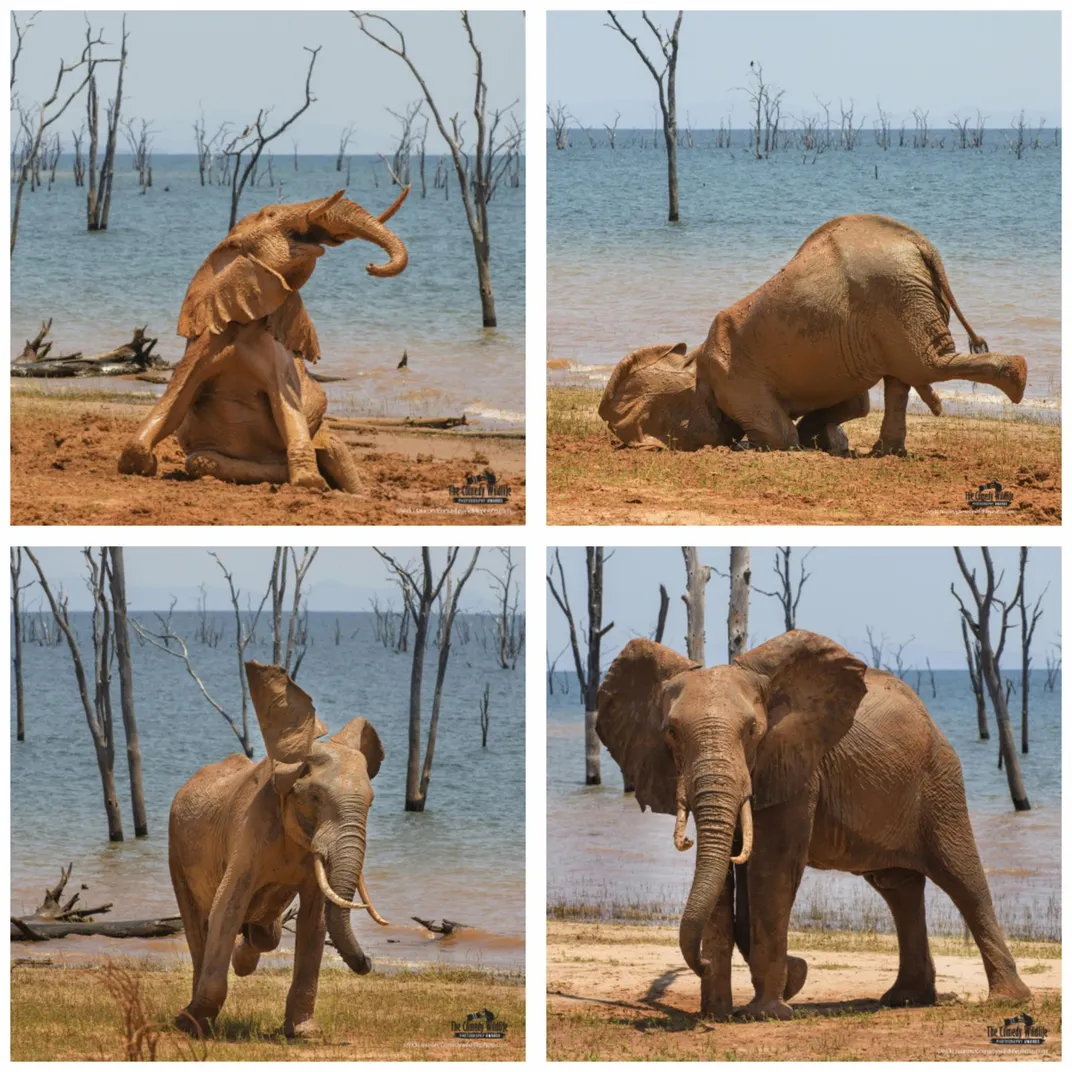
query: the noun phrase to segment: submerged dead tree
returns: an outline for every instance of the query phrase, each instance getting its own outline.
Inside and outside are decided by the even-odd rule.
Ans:
[[[981,672],[981,656],[978,641],[970,636],[967,624],[962,615],[961,628],[970,682],[976,703],[978,732],[980,740],[990,740],[986,702],[986,689]]]
[[[97,165],[99,142],[99,106],[96,73],[91,76],[88,83],[87,114],[89,144],[88,148],[87,229],[91,232],[107,230],[109,220],[113,181],[116,143],[119,129],[122,100],[123,80],[127,57],[125,15],[122,22],[122,39],[115,95],[107,104],[105,115],[107,125],[103,157],[98,171]],[[86,36],[88,49],[92,49],[91,30],[87,24]]]
[[[517,101],[501,109],[489,109],[487,84],[484,79],[484,56],[475,39],[468,12],[462,11],[461,18],[469,46],[475,61],[475,89],[473,109],[476,131],[472,154],[464,149],[463,122],[457,113],[447,119],[441,112],[426,81],[407,51],[404,36],[395,24],[383,16],[365,12],[354,12],[362,33],[406,64],[419,86],[442,138],[450,150],[458,180],[459,190],[471,235],[475,257],[484,328],[495,328],[497,323],[490,268],[491,244],[488,214],[488,206],[510,164],[514,153],[520,151],[524,129],[517,123],[508,124],[507,120]],[[371,29],[373,23],[383,23],[397,38],[397,44],[392,44]]]
[[[439,578],[435,578],[429,547],[422,547],[420,573],[415,567],[402,565],[398,560],[379,549],[374,548],[394,575],[414,623],[415,629],[410,681],[408,748],[405,811],[421,812],[425,809],[436,740],[443,685],[449,657],[451,636],[461,591],[474,570],[481,549],[475,548],[468,566],[454,584],[450,578],[461,548],[447,548],[445,566]],[[432,609],[447,584],[453,588],[440,611],[438,665],[426,750],[421,763],[421,694],[426,650]]]
[[[22,548],[11,547],[10,553],[11,600],[12,608],[12,643],[13,657],[12,670],[15,683],[16,699],[16,723],[17,741],[22,743],[25,739],[24,702],[24,689],[22,667],[22,644],[21,591],[30,586],[19,584],[22,566]]]
[[[668,222],[679,222],[679,200],[677,158],[676,76],[679,48],[679,36],[683,13],[679,10],[672,30],[668,31],[658,28],[646,12],[642,12],[642,19],[656,38],[663,61],[662,70],[658,69],[639,43],[637,37],[630,35],[624,28],[613,11],[608,11],[614,28],[630,43],[656,82],[661,113],[667,158],[668,204]]]
[[[778,588],[772,591],[766,591],[753,586],[753,591],[765,596],[777,599],[782,606],[785,632],[791,631],[797,628],[797,611],[804,585],[811,575],[805,568],[806,561],[812,550],[807,551],[800,559],[799,574],[795,581],[792,576],[791,564],[792,548],[787,546],[776,549],[774,570],[779,582]]]
[[[587,606],[588,610],[587,643],[587,658],[582,658],[578,631],[568,594],[559,549],[555,549],[554,556],[558,574],[558,586],[556,586],[553,568],[546,576],[552,596],[566,618],[575,667],[585,711],[585,785],[601,785],[600,756],[600,743],[596,731],[599,686],[601,679],[601,641],[613,627],[614,623],[602,624],[603,602],[603,569],[606,558],[603,547],[586,547]]]
[[[1031,657],[1030,650],[1038,620],[1042,615],[1041,604],[1049,585],[1045,586],[1030,610],[1027,604],[1025,582],[1026,567],[1028,556],[1028,547],[1021,547],[1019,561],[1019,602],[1021,625],[1021,754],[1029,754],[1029,701]]]
[[[1012,600],[1001,600],[996,593],[1001,580],[996,578],[990,549],[983,546],[984,581],[981,588],[976,578],[976,571],[968,567],[960,548],[954,548],[956,559],[975,606],[974,617],[956,590],[955,584],[951,584],[951,591],[959,606],[962,617],[979,646],[981,671],[998,725],[1000,755],[1005,768],[1012,801],[1015,811],[1025,811],[1031,808],[1023,782],[1019,760],[1015,747],[1000,666],[1011,614],[1022,596],[1022,577]],[[994,626],[991,620],[992,614],[996,614],[998,642],[994,644]]]

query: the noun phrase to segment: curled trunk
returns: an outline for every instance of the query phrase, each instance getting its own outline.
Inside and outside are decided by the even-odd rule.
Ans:
[[[332,890],[345,901],[353,902],[364,860],[365,850],[365,814],[339,824],[338,832],[319,853],[325,864],[326,876]],[[326,901],[325,916],[327,930],[336,949],[348,967],[359,974],[367,974],[371,969],[371,961],[361,948],[352,930],[349,909]]]
[[[399,274],[407,267],[408,255],[405,243],[379,220],[354,202],[345,200],[330,208],[325,221],[326,226],[335,233],[345,231],[355,238],[359,238],[376,244],[388,254],[390,259],[386,265],[369,264],[366,269],[370,275],[378,277],[391,277]],[[383,214],[387,219],[397,208],[393,206]]]

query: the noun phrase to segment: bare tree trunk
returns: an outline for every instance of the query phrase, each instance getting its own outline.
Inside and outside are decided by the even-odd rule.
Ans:
[[[286,588],[287,562],[286,548],[276,547],[270,584],[272,595],[273,647],[273,664],[280,665],[283,653],[282,640],[282,618],[283,602]]]
[[[601,785],[600,754],[600,743],[596,730],[596,721],[598,714],[598,695],[601,678],[601,639],[611,627],[602,628],[603,577],[604,553],[603,547],[587,547],[586,552],[586,562],[588,582],[589,641],[588,646],[587,677],[584,693],[585,697],[585,763],[586,785]]]
[[[22,665],[22,639],[20,593],[20,577],[22,561],[21,548],[12,547],[10,551],[10,566],[12,590],[13,669],[16,691],[16,711],[17,741],[22,743],[25,739],[24,712],[24,691]]]
[[[978,647],[973,642],[969,635],[967,623],[962,617],[961,624],[970,681],[976,702],[978,731],[980,740],[989,740],[989,733],[987,713],[985,688],[982,681],[978,657]]]
[[[750,561],[750,547],[731,547],[730,552],[730,594],[728,620],[728,661],[732,663],[734,659],[745,652],[748,646],[748,625],[749,591],[751,578]]]
[[[660,596],[660,606],[654,640],[658,643],[662,642],[669,606],[669,598],[665,585],[659,584]]]
[[[686,606],[687,618],[686,648],[689,659],[701,665],[705,664],[705,589],[711,575],[711,568],[699,563],[697,547],[683,547],[682,551],[685,563],[686,577],[686,593],[681,597]]]
[[[430,552],[428,547],[422,547],[423,577],[417,606],[412,607],[411,613],[414,623],[413,654],[411,668],[406,789],[404,806],[406,811],[424,811],[424,801],[420,792],[420,720],[424,657],[426,646],[430,612],[432,605],[432,580]]]
[[[142,777],[142,759],[134,706],[132,665],[127,618],[127,602],[125,584],[124,552],[121,547],[104,548],[109,560],[108,566],[113,610],[113,628],[120,687],[120,699],[126,746],[135,837],[148,836],[148,828]]]

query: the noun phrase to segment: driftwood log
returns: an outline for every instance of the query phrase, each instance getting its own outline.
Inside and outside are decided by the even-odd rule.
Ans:
[[[87,356],[80,352],[56,356],[51,355],[52,343],[44,341],[51,328],[52,320],[43,323],[35,339],[28,340],[22,352],[11,365],[11,376],[23,378],[67,378],[85,376],[104,376],[136,374],[151,369],[166,369],[170,367],[166,361],[152,352],[158,340],[147,336],[147,326],[136,328],[130,341],[111,350]]]
[[[462,929],[471,929],[469,926],[461,923],[444,918],[438,923],[433,920],[426,920],[415,916],[411,916],[412,919],[430,932],[444,936],[450,936],[455,930]]]
[[[85,922],[72,921],[47,923],[13,917],[11,921],[11,941],[45,941],[63,938],[69,935],[93,935],[112,938],[142,938],[163,937],[181,933],[184,928],[180,916],[127,921]]]

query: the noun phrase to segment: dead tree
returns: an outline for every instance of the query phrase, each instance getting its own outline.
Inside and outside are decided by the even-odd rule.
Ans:
[[[458,578],[442,612],[445,618],[440,627],[440,639],[436,681],[423,766],[421,762],[421,690],[429,624],[432,609],[451,576],[460,548],[448,548],[445,568],[437,581],[434,577],[430,549],[422,546],[420,577],[412,567],[405,566],[378,548],[374,548],[394,574],[415,625],[415,634],[410,682],[409,735],[405,805],[405,811],[424,812],[435,748],[443,685],[449,657],[451,634],[461,591],[474,570],[481,549],[476,548],[464,573]]]
[[[356,130],[356,124],[348,123],[343,129],[340,135],[339,145],[335,163],[337,172],[341,172],[344,158],[349,144]],[[295,160],[296,158],[296,146],[295,148]]]
[[[730,592],[728,616],[728,662],[732,663],[736,657],[744,654],[748,646],[748,623],[749,593],[751,576],[750,561],[750,547],[730,547]]]
[[[767,591],[753,587],[753,591],[765,596],[777,599],[783,608],[785,632],[797,629],[796,619],[797,611],[804,585],[811,575],[805,569],[806,559],[812,554],[811,549],[802,556],[799,567],[799,575],[795,582],[792,577],[791,564],[792,548],[787,546],[777,549],[775,557],[774,570],[779,582],[779,588],[773,591]]]
[[[72,137],[74,156],[72,166],[74,180],[77,187],[84,187],[86,167],[82,144],[86,133],[85,123],[83,122],[78,131],[72,131]]]
[[[410,185],[411,160],[413,149],[413,129],[414,123],[420,115],[421,100],[406,105],[403,113],[396,112],[391,109],[385,109],[399,122],[400,128],[398,144],[390,161],[382,154],[378,154],[385,166],[392,183],[401,187]]]
[[[556,150],[564,150],[569,147],[568,126],[570,116],[566,107],[560,101],[553,110],[550,104],[546,105],[548,118],[552,126]]]
[[[935,675],[928,656],[926,659],[926,664],[928,671],[932,694],[932,698],[937,698],[937,691]]]
[[[482,744],[482,748],[487,748],[487,739],[490,722],[490,685],[485,683],[483,694],[480,703],[480,720]]]
[[[595,727],[598,710],[598,695],[601,678],[601,640],[613,629],[614,623],[602,625],[603,597],[603,569],[606,558],[603,547],[586,547],[587,607],[588,611],[587,646],[587,660],[582,659],[578,632],[569,599],[559,549],[555,549],[555,562],[558,572],[558,589],[556,585],[553,571],[548,573],[547,580],[552,596],[566,618],[577,677],[585,710],[585,785],[601,785],[600,758],[600,744]]]
[[[653,638],[656,643],[661,643],[665,629],[669,606],[669,598],[668,593],[664,585],[660,583],[659,587],[660,597],[660,604],[656,627]]]
[[[841,113],[840,148],[846,151],[850,151],[854,149],[857,143],[865,118],[861,118],[859,125],[854,125],[854,103],[851,98],[847,109],[839,99],[839,105]]]
[[[998,598],[997,591],[1002,578],[996,578],[989,548],[983,547],[982,552],[986,581],[981,589],[977,582],[975,570],[968,567],[960,548],[954,548],[957,561],[975,605],[974,618],[956,590],[955,584],[951,584],[951,591],[958,603],[962,617],[979,646],[982,675],[997,719],[1000,753],[1004,764],[1013,805],[1016,811],[1030,810],[1030,803],[1023,783],[1019,760],[1015,748],[1005,693],[1002,687],[1000,660],[1009,626],[1009,617],[1022,595],[1022,585],[1018,586],[1011,602]],[[999,610],[998,641],[996,647],[993,642],[991,616],[996,606]]]
[[[913,116],[915,124],[915,129],[913,137],[913,147],[924,149],[928,147],[929,141],[928,118],[930,112],[917,108],[913,110]]]
[[[875,122],[875,132],[876,144],[885,151],[889,149],[891,142],[891,116],[889,112],[883,110],[880,101],[877,101],[878,118]]]
[[[682,547],[686,576],[686,592],[681,597],[686,607],[687,624],[686,641],[686,651],[689,659],[701,665],[705,664],[705,591],[712,572],[711,567],[700,564],[696,547]]]
[[[517,583],[513,581],[513,576],[518,567],[513,561],[511,547],[497,549],[503,558],[502,575],[487,569],[481,571],[487,574],[498,593],[498,612],[493,622],[498,661],[502,669],[514,669],[524,645],[524,616],[519,610],[520,593]]]
[[[887,672],[892,673],[902,680],[905,680],[906,668],[904,664],[903,653],[905,648],[914,640],[914,636],[898,645],[892,655],[892,665],[889,661],[883,667]]]
[[[870,625],[865,627],[868,641],[870,665],[877,669],[881,669],[883,665],[883,653],[887,638],[884,633],[880,638],[876,638]]]
[[[128,624],[124,553],[120,546],[101,550],[101,574],[107,574],[111,593],[115,658],[119,676],[121,711],[124,729],[135,837],[149,836],[142,778],[142,760],[139,735],[135,715],[132,665]]]
[[[99,63],[118,62],[113,58],[93,57],[93,47],[104,43],[99,34],[95,37],[87,30],[87,42],[78,61],[68,65],[61,58],[57,76],[50,96],[32,109],[22,107],[14,91],[16,80],[16,63],[21,51],[24,36],[32,23],[32,18],[20,28],[13,12],[12,19],[16,42],[16,49],[12,59],[11,78],[13,104],[17,104],[25,142],[16,173],[15,190],[13,197],[9,248],[12,255],[16,245],[23,192],[34,170],[38,167],[43,142],[50,127],[59,120],[71,103],[94,78]],[[75,72],[84,73],[82,80],[69,91],[64,88],[65,77]]]
[[[133,169],[138,173],[140,194],[144,195],[152,183],[152,157],[153,131],[146,120],[137,120],[132,118],[125,123],[125,135],[131,151]],[[135,122],[140,122],[140,128],[135,128]]]
[[[1025,114],[1022,109],[1018,118],[1014,117],[1010,124],[1015,137],[1011,139],[1006,135],[1006,143],[1009,151],[1013,153],[1018,160],[1022,158],[1027,145],[1027,126],[1025,120]]]
[[[1062,658],[1060,642],[1054,646],[1056,650],[1047,653],[1046,660],[1046,679],[1044,687],[1046,691],[1054,691],[1056,684],[1061,672]]]
[[[1028,547],[1021,547],[1019,562],[1019,580],[1021,631],[1022,685],[1021,696],[1022,701],[1021,720],[1021,754],[1029,754],[1029,706],[1030,668],[1031,662],[1030,649],[1037,623],[1042,614],[1041,604],[1048,588],[1048,584],[1043,589],[1033,606],[1029,610],[1026,600],[1025,576],[1028,553]]]
[[[781,116],[781,102],[785,91],[778,90],[764,80],[762,65],[750,60],[749,68],[753,86],[744,88],[754,110],[754,119],[751,125],[752,133],[751,141],[753,154],[756,159],[769,158],[771,150],[777,148],[777,134]]]
[[[107,230],[109,219],[114,173],[115,152],[121,113],[123,80],[127,57],[125,15],[122,22],[122,39],[115,95],[108,103],[106,110],[107,125],[104,152],[99,172],[97,168],[99,137],[99,109],[96,73],[88,80],[87,112],[89,143],[88,154],[87,229],[91,232]],[[91,29],[87,23],[87,48],[92,48]]]
[[[114,776],[115,746],[109,684],[110,652],[107,603],[101,592],[99,564],[95,568],[95,578],[91,578],[91,589],[94,601],[92,633],[93,643],[93,692],[92,696],[77,639],[70,621],[67,596],[63,592],[57,600],[37,559],[29,548],[23,550],[33,565],[57,626],[66,639],[71,654],[79,695],[94,747],[103,794],[109,840],[115,842],[124,841],[122,820]],[[86,549],[87,560],[91,555],[90,549]]]
[[[962,616],[961,621],[961,628],[971,686],[976,703],[977,715],[977,723],[980,740],[990,740],[986,703],[986,691],[981,672],[981,654],[978,643],[969,634],[967,623]]]
[[[407,52],[404,35],[388,18],[366,12],[354,12],[362,33],[404,62],[416,80],[443,139],[450,149],[458,180],[459,189],[473,244],[484,328],[495,328],[497,323],[490,267],[491,242],[488,215],[488,207],[515,151],[520,151],[524,129],[516,122],[506,127],[506,133],[500,138],[500,129],[517,100],[503,109],[488,109],[488,87],[484,80],[484,59],[473,34],[468,12],[462,11],[461,17],[469,45],[475,60],[475,89],[473,113],[477,130],[472,155],[464,149],[463,124],[457,113],[447,121],[440,111],[424,78]],[[393,45],[369,29],[372,22],[383,23],[398,37],[398,45]]]
[[[669,205],[668,218],[670,222],[679,222],[679,197],[677,163],[676,74],[679,49],[679,35],[683,12],[679,10],[672,31],[663,30],[657,27],[646,12],[642,12],[642,18],[657,40],[664,63],[659,71],[640,45],[636,37],[628,34],[613,11],[608,11],[614,28],[630,43],[656,82],[661,113],[667,158],[668,199]]]
[[[311,91],[311,79],[320,47],[315,49],[303,47],[310,55],[304,90],[304,102],[285,120],[273,130],[265,129],[271,109],[260,108],[255,118],[241,133],[231,137],[222,148],[231,176],[231,203],[228,229],[234,228],[237,218],[238,206],[243,191],[256,172],[261,157],[267,145],[284,133],[316,100]],[[247,157],[244,166],[243,157]]]
[[[613,150],[616,148],[616,144],[617,130],[620,119],[620,112],[617,111],[613,125],[604,124],[604,129],[607,131],[608,143],[609,148]]]
[[[31,585],[20,585],[20,577],[22,566],[22,548],[12,547],[10,551],[10,561],[13,646],[13,675],[15,681],[17,742],[25,741],[23,667],[22,662],[22,626],[20,593]]]
[[[317,555],[319,548],[304,547],[300,563],[297,556],[297,548],[289,548],[293,570],[294,588],[291,613],[289,617],[284,661],[281,665],[296,679],[307,648],[307,627],[302,625],[302,588],[307,573]],[[288,549],[280,548],[284,555]],[[307,618],[307,609],[304,613]]]

